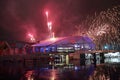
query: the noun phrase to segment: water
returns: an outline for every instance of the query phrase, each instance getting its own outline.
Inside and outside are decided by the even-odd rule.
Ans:
[[[49,61],[48,63],[41,63],[41,61],[36,64],[33,64],[29,62],[24,63],[26,64],[20,63],[13,63],[9,62],[3,63],[0,64],[0,80],[120,80],[120,59],[119,57],[115,58],[118,59],[117,62],[111,62],[113,61],[112,58],[106,58],[105,61],[107,61],[103,64],[97,64],[97,66],[92,65],[94,64],[80,65],[80,61],[78,60],[73,60],[68,63],[70,64],[64,65],[60,65],[56,66],[52,65],[49,65]],[[115,59],[114,57],[113,59]],[[87,62],[89,62],[88,60]],[[97,62],[99,62],[98,60]]]

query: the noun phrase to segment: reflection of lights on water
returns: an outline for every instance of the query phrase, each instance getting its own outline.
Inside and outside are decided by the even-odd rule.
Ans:
[[[55,80],[55,77],[53,75],[50,80]]]
[[[32,77],[33,71],[27,71],[27,74],[26,72],[25,76],[27,79],[28,80],[34,80],[33,75]]]
[[[120,61],[120,59],[118,58],[107,58],[106,57],[105,62],[112,63],[119,63]]]
[[[55,80],[56,78],[56,71],[54,70],[51,71],[51,76],[50,80]]]
[[[28,80],[35,80],[31,77],[28,77]]]

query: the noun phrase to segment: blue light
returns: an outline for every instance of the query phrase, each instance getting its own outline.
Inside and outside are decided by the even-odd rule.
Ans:
[[[104,46],[105,49],[108,49],[108,46]]]

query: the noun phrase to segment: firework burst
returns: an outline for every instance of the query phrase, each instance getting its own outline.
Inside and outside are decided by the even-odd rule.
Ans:
[[[92,16],[88,16],[84,22],[84,26],[86,26],[86,25],[90,27],[87,29],[85,29],[83,30],[84,27],[80,26],[77,26],[76,29],[78,30],[76,34],[74,35],[82,35],[81,32],[82,34],[84,30],[85,33],[84,34],[91,38],[94,42],[96,45],[96,49],[104,49],[104,46],[108,46],[110,50],[111,49],[119,49],[120,45],[120,28],[119,30],[120,24],[120,6],[115,6],[115,7],[108,9],[105,11],[101,11],[99,14],[95,13],[95,15],[91,17]]]
[[[120,6],[116,6],[111,9],[109,9],[105,11],[100,12],[100,14],[96,15],[95,15],[94,19],[92,18],[94,20],[92,20],[89,28],[86,34],[93,39],[93,40],[96,44],[97,45],[97,49],[101,48],[102,50],[103,48],[103,46],[106,45],[110,46],[111,49],[118,49],[119,45],[120,46],[119,42],[120,44],[120,28],[119,30],[120,24],[120,17],[119,19],[120,15]]]

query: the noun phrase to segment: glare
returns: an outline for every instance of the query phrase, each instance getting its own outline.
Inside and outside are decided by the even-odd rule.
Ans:
[[[109,53],[105,54],[105,57],[118,57],[120,54],[119,52],[114,52],[116,53]]]
[[[53,37],[49,39],[52,41],[55,41],[56,39],[57,38]]]
[[[78,70],[78,67],[77,66],[73,67],[76,69],[74,70]]]
[[[26,72],[25,76],[27,79],[28,80],[34,80],[33,76],[32,78],[33,71],[27,71],[27,74]]]
[[[108,49],[108,46],[104,46],[105,49]]]
[[[55,70],[52,70],[51,75],[51,76],[50,80],[55,80],[56,78],[56,74]]]
[[[52,25],[52,22],[49,22],[47,23],[49,27],[50,26]]]
[[[74,45],[76,49],[78,46],[77,44]]]
[[[52,34],[52,38],[50,38],[51,41],[55,41],[56,40],[54,31]]]
[[[32,35],[34,34],[28,33],[28,37],[29,37],[31,42],[35,42],[36,40],[34,36]]]
[[[48,26],[48,28],[51,32],[52,26],[52,22],[48,22],[47,24]]]
[[[52,75],[51,80],[55,80],[55,77],[53,76]]]
[[[28,33],[29,38],[30,37],[32,37],[34,36],[30,33]]]
[[[48,11],[45,12],[45,13],[48,18]]]

